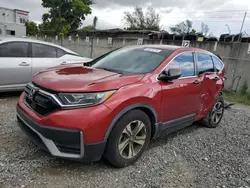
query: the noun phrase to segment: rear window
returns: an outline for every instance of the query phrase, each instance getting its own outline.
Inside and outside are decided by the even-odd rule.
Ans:
[[[102,69],[104,69],[123,74],[143,74],[151,72],[157,68],[173,51],[171,50],[153,48],[141,47],[127,47],[114,51],[100,59],[98,59],[92,67]]]
[[[57,51],[55,47],[47,45],[40,44],[34,43],[32,43],[32,57],[37,58],[56,58],[57,56]]]
[[[213,56],[212,57],[214,64],[215,67],[217,72],[220,72],[223,67],[223,62],[222,64],[221,59],[220,61],[217,57]]]
[[[57,48],[57,57],[61,57],[65,55],[66,53],[64,50]]]

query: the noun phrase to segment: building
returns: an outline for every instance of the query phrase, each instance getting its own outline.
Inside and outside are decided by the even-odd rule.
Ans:
[[[29,12],[23,10],[15,9],[11,9],[0,7],[0,36],[14,36],[19,37],[26,36],[26,31],[25,22],[29,20]]]
[[[79,34],[81,36],[92,36],[94,35],[96,37],[104,37],[121,38],[131,38],[129,39],[135,38],[152,39],[156,39],[158,38],[160,33],[159,31],[141,30],[128,30],[117,28],[113,29],[100,30],[86,31],[80,31]]]

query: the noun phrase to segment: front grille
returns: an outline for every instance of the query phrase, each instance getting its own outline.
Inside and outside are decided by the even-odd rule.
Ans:
[[[31,87],[27,85],[27,86],[25,89],[25,99],[26,105],[27,105],[36,112],[41,115],[45,116],[61,108],[60,107],[58,104],[52,97],[38,91],[34,96],[30,97]]]

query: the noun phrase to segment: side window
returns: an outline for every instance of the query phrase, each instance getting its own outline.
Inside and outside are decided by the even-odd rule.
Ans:
[[[192,52],[189,52],[181,54],[174,59],[168,66],[168,69],[173,68],[180,68],[182,72],[182,77],[187,77],[196,75],[195,74],[195,69],[193,53]]]
[[[11,42],[9,43],[4,43],[0,45],[0,57],[28,57],[28,48],[29,44],[28,43],[20,42]]]
[[[32,57],[37,58],[56,58],[57,56],[57,52],[55,47],[41,44],[33,43],[32,44]]]
[[[66,53],[64,50],[57,48],[57,57],[61,57],[65,55]]]
[[[201,74],[207,72],[214,72],[214,67],[212,59],[210,55],[197,53],[197,57],[198,63],[197,61],[198,74]]]
[[[218,57],[212,56],[213,61],[217,72],[220,72],[223,67],[223,63],[221,62],[222,61],[217,58]]]

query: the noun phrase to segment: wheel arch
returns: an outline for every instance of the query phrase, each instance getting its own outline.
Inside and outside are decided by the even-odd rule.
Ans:
[[[154,138],[156,136],[158,129],[157,123],[158,121],[156,110],[151,106],[147,104],[142,103],[138,103],[129,106],[125,108],[117,114],[115,118],[112,121],[108,128],[108,129],[105,134],[104,141],[107,141],[111,132],[114,127],[116,123],[123,115],[132,110],[138,109],[144,112],[149,118],[151,122],[152,130],[152,138]]]

